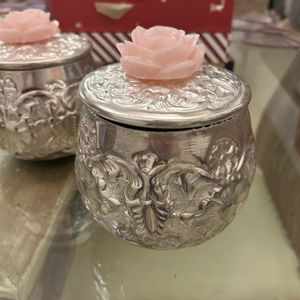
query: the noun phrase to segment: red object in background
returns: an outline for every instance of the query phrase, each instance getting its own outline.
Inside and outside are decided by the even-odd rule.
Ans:
[[[66,31],[79,31],[75,24],[79,22],[83,25],[79,30],[84,32],[101,31],[115,32],[120,31],[127,32],[131,30],[138,24],[147,28],[156,25],[166,25],[183,29],[187,31],[204,32],[229,32],[231,28],[231,24],[233,5],[233,0],[228,0],[224,1],[220,0],[134,0],[127,1],[121,0],[75,0],[52,0],[50,4],[53,16],[61,22],[62,29]],[[95,2],[118,3],[128,3],[135,5],[124,17],[117,21],[111,19],[98,13],[95,8]],[[221,8],[224,4],[222,11],[218,11],[217,5]]]
[[[214,63],[220,63],[225,64],[228,60],[228,34],[231,30],[231,26],[233,7],[233,0],[75,0],[53,0],[49,3],[53,18],[60,21],[61,29],[66,32],[82,32],[87,34],[94,46],[95,54],[107,63],[118,60],[119,56],[118,52],[115,48],[115,43],[129,39],[128,33],[138,25],[148,28],[157,25],[161,25],[170,26],[182,29],[188,32],[196,32],[201,34],[200,38],[207,48],[207,52],[206,61]],[[114,20],[96,11],[95,3],[130,4],[134,6],[124,16],[117,20]]]

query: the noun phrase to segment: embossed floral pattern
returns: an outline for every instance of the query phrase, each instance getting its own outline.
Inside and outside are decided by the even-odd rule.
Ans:
[[[244,201],[249,189],[253,175],[254,166],[253,147],[251,143],[243,150],[232,138],[226,137],[212,139],[203,158],[199,158],[193,162],[187,162],[173,158],[167,161],[161,158],[150,149],[132,154],[128,160],[123,159],[117,152],[102,151],[102,146],[98,144],[101,138],[97,129],[101,127],[101,121],[94,120],[91,114],[85,111],[82,117],[79,132],[79,141],[76,162],[76,171],[79,187],[87,207],[94,215],[97,221],[109,230],[123,238],[148,247],[166,248],[192,245],[208,239],[223,229],[232,219],[238,206]]]
[[[107,106],[115,108],[115,114],[122,108],[127,111],[136,114],[140,114],[152,116],[157,112],[167,112],[179,114],[185,117],[190,115],[195,111],[199,117],[204,116],[212,112],[225,111],[229,108],[240,104],[241,100],[241,95],[243,91],[241,83],[237,77],[229,71],[221,70],[217,67],[209,65],[203,66],[201,73],[192,80],[183,83],[177,82],[176,83],[166,82],[163,86],[151,81],[143,82],[127,77],[117,63],[100,69],[85,78],[84,82],[86,91],[96,99],[100,106]]]
[[[22,94],[18,89],[17,85],[10,77],[6,78],[0,77],[0,148],[7,151],[12,154],[24,159],[45,159],[72,154],[74,150],[78,113],[78,105],[76,99],[79,84],[75,83],[69,86],[64,82],[60,80],[51,81],[46,84],[43,90],[33,90]]]

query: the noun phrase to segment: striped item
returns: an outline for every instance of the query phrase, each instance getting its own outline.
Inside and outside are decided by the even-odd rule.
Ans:
[[[93,45],[93,54],[94,58],[98,61],[102,61],[107,64],[119,61],[120,55],[115,45],[120,42],[122,42],[130,40],[130,33],[118,32],[114,33],[106,32],[103,33],[93,32],[91,33],[81,33],[81,35],[87,37]],[[200,33],[200,42],[204,44],[206,48],[205,61],[206,63],[219,64],[225,64],[229,61],[228,48],[229,48],[228,35],[227,33]]]

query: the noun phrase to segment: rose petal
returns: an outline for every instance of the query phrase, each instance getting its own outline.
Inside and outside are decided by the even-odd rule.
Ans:
[[[5,16],[5,20],[8,22],[13,22],[18,19],[18,18],[22,16],[22,13],[17,11],[13,11],[11,12],[10,12]]]
[[[180,37],[184,36],[185,32],[183,30],[179,30],[175,28],[171,27],[163,26],[154,26],[147,30],[146,29],[145,35],[147,38],[156,37],[168,37],[168,38],[172,37],[176,39],[177,41]]]
[[[178,44],[178,42],[171,36],[169,37],[151,37],[153,38],[142,37],[139,41],[139,45],[149,49],[154,50],[165,48]]]
[[[126,56],[121,58],[121,65],[124,71],[129,75],[136,78],[145,79],[151,79],[155,78],[160,69],[150,61],[140,59],[135,57]]]
[[[38,27],[32,28],[23,33],[22,39],[22,43],[30,43],[48,39],[51,37],[52,37],[52,28],[50,27],[40,26]]]
[[[205,49],[203,44],[198,44],[200,45],[196,45],[196,46],[191,54],[189,59],[193,60],[196,63],[198,70],[203,63],[204,61],[205,52]]]
[[[129,41],[124,42],[126,43],[119,43],[116,45],[122,56],[133,56],[147,58],[145,57],[150,57],[153,53],[154,52],[150,50],[138,45],[133,43]]]
[[[116,47],[119,51],[121,55],[121,56],[125,56],[128,55],[127,47],[126,46],[127,42],[123,42],[125,43],[118,43],[117,42]]]
[[[30,27],[34,27],[41,26],[43,23],[45,26],[49,26],[50,22],[49,20],[43,20],[39,17],[37,16],[26,22],[25,26],[26,26],[25,30],[29,29]]]
[[[24,27],[30,20],[27,15],[22,15],[22,13],[20,12],[11,12],[6,16],[5,21],[11,25],[11,27],[16,29],[22,32]]]
[[[165,48],[163,48],[157,51],[153,51],[153,55],[151,57],[152,60],[161,65],[164,66],[168,65],[172,63],[175,64],[181,61],[186,59],[190,56],[193,51],[193,48],[191,48],[181,45],[176,45],[171,47]]]
[[[134,43],[138,43],[139,40],[144,36],[146,29],[140,26],[138,26],[131,32],[131,36],[132,40]]]
[[[56,34],[60,33],[59,22],[57,21],[52,21],[51,23],[50,21],[50,26],[52,30],[52,36],[56,35]]]
[[[58,21],[55,21],[51,22],[50,19],[50,13],[46,13],[43,11],[36,9],[29,9],[26,11],[33,11],[33,17],[31,14],[31,17],[29,21],[26,23],[30,26],[35,27],[40,26],[43,24],[46,26],[52,26],[51,24]],[[28,29],[30,28],[26,28],[26,30]]]
[[[16,43],[20,43],[20,42],[22,38],[22,34],[18,31],[14,29],[1,29],[0,32],[0,40],[6,43],[12,43],[12,44]]]
[[[178,79],[185,78],[190,76],[197,71],[197,67],[194,61],[192,60],[187,60],[178,64],[172,65],[165,68],[158,74],[157,78],[160,79]]]
[[[9,13],[5,18],[6,21],[11,24],[12,27],[22,31],[27,30],[31,24],[33,25],[37,24],[46,23],[50,20],[50,14],[45,12],[38,9],[28,9],[21,12],[15,11]]]
[[[198,43],[199,39],[199,34],[187,34],[189,35],[184,36],[182,40],[181,39],[180,43],[192,48]]]
[[[3,19],[1,20],[0,18],[0,30],[3,28],[9,29],[13,29],[13,27],[10,23]]]
[[[151,50],[156,50],[154,49],[166,47],[171,45],[176,44],[176,38],[173,36],[167,36],[163,38],[161,37],[155,36],[151,37],[147,37],[146,34],[149,29],[147,30],[140,26],[138,26],[132,31],[131,35],[133,43],[143,47],[148,48]],[[180,32],[179,37],[181,34]]]

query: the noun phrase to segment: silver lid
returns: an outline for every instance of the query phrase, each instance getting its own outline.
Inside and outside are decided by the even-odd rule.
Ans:
[[[208,125],[230,117],[243,107],[247,106],[251,97],[251,92],[247,83],[237,75],[222,68],[210,65],[203,65],[200,71],[193,77],[186,80],[160,81],[139,80],[127,76],[122,70],[119,63],[104,67],[86,76],[82,82],[80,89],[83,102],[99,115],[104,118],[120,123],[133,126],[152,128],[170,129],[191,128]]]
[[[76,60],[90,52],[91,46],[87,39],[76,34],[66,33],[62,33],[49,40],[37,43],[17,45],[18,44],[6,44],[0,41],[0,69],[11,70],[17,70],[32,69],[67,63]]]

